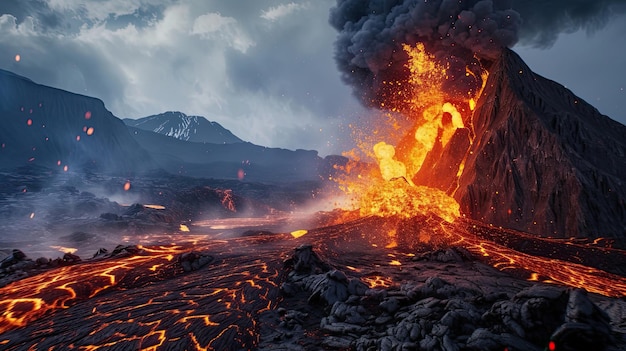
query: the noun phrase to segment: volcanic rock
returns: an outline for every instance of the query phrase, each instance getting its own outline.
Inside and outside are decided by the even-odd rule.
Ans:
[[[572,237],[617,237],[623,246],[626,238],[626,126],[609,118],[561,85],[532,72],[517,54],[505,48],[500,58],[489,67],[489,77],[473,115],[474,140],[469,150],[458,188],[454,195],[461,205],[462,212],[483,222],[545,236],[565,238]]]
[[[215,259],[210,255],[192,251],[193,252],[184,253],[180,255],[178,260],[182,267],[185,272],[195,271],[201,268]]]

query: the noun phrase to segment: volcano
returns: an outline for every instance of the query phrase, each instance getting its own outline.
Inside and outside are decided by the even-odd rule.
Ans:
[[[460,203],[462,212],[483,222],[536,234],[562,238],[575,237],[614,237],[623,246],[626,241],[626,127],[602,114],[592,106],[561,85],[534,73],[515,52],[505,48],[500,58],[491,65],[485,89],[473,114],[473,133],[477,136],[469,150],[464,170],[454,196]]]

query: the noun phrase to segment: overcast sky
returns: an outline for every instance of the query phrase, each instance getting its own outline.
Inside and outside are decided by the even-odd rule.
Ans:
[[[278,0],[108,0],[90,1],[68,0],[0,0],[0,67],[25,76],[39,83],[99,98],[119,118],[137,118],[172,110],[205,117],[218,122],[241,138],[263,146],[316,149],[323,155],[340,152],[350,145],[348,125],[367,113],[351,95],[351,88],[342,83],[333,58],[333,43],[337,33],[328,23],[328,13],[335,0],[296,1]],[[626,69],[624,65],[626,25],[625,17],[617,17],[599,31],[562,34],[551,48],[536,49],[519,45],[514,48],[533,70],[564,85],[614,119],[626,124]]]

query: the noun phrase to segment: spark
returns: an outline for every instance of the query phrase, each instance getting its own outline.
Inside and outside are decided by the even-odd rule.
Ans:
[[[180,224],[179,230],[182,232],[190,232],[190,230],[188,226],[184,224]]]
[[[298,238],[303,236],[309,232],[306,230],[295,230],[297,231],[293,231],[290,233],[294,238]]]
[[[68,253],[73,254],[78,251],[78,249],[69,247],[59,246],[54,245],[49,247],[52,248],[64,253]]]
[[[15,56],[15,60],[16,62],[20,62],[21,60],[21,55],[17,54]]]
[[[33,212],[32,212],[29,217],[31,219],[33,219],[35,217],[35,213]]]

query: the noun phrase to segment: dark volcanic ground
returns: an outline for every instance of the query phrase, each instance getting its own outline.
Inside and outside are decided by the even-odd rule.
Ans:
[[[464,220],[449,225],[431,217],[408,220],[371,218],[355,219],[353,214],[336,212],[318,217],[307,234],[297,239],[288,234],[247,231],[245,237],[213,239],[196,235],[153,235],[152,241],[163,245],[125,247],[79,263],[65,261],[60,268],[29,270],[30,276],[0,288],[0,345],[7,350],[49,349],[108,350],[320,350],[543,350],[552,340],[560,350],[595,349],[622,350],[626,345],[626,278],[562,260],[539,258],[501,246],[497,241],[525,242],[522,234],[486,227]],[[550,249],[577,247],[584,260],[587,246],[552,242]],[[609,256],[623,258],[623,252],[605,249]]]

